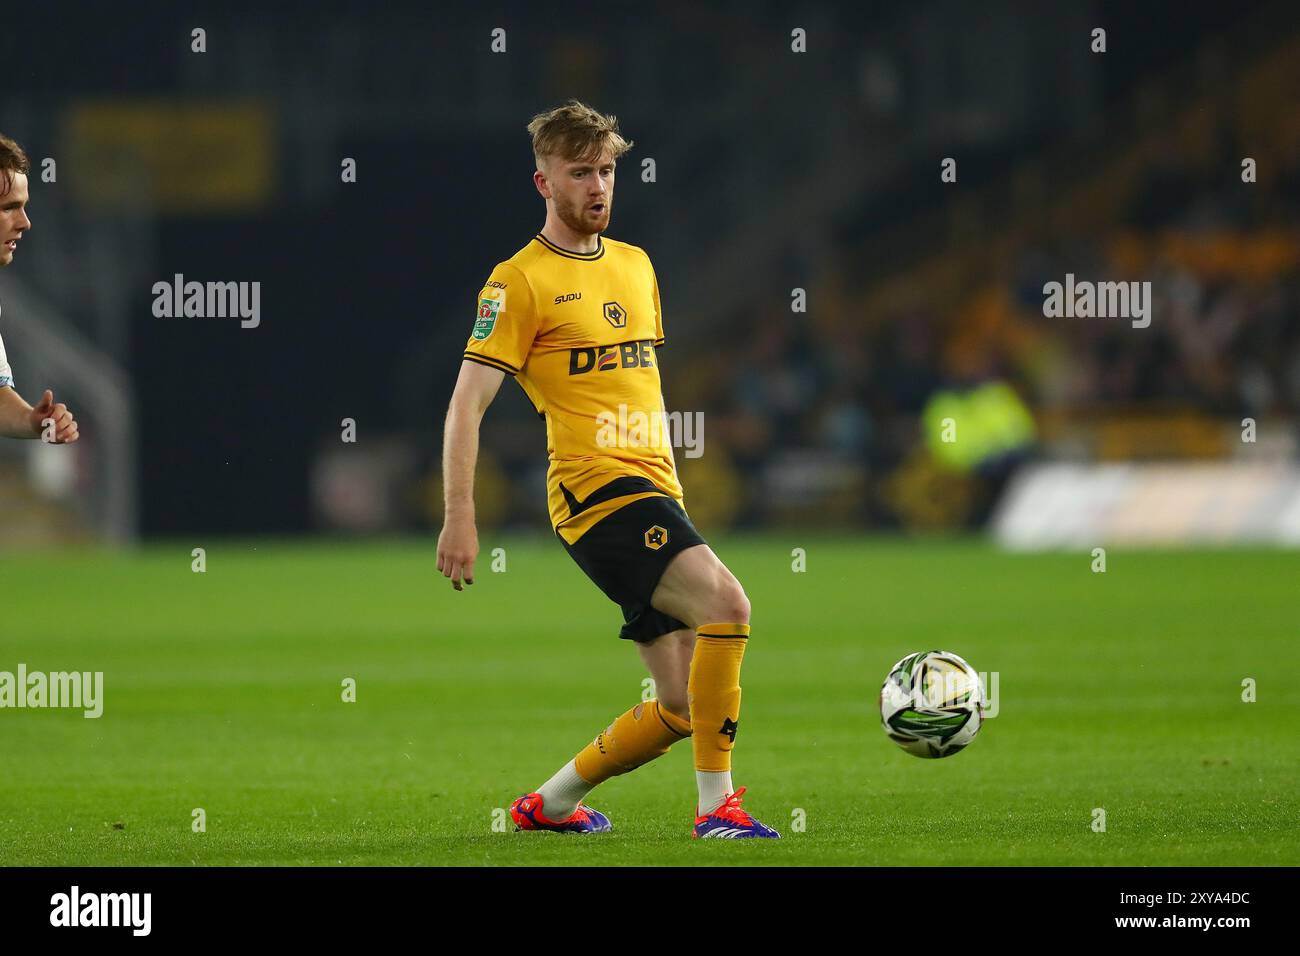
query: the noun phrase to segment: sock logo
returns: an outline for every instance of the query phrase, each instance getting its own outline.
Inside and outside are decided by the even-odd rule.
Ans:
[[[738,722],[726,717],[718,733],[727,735],[733,745],[738,728]]]

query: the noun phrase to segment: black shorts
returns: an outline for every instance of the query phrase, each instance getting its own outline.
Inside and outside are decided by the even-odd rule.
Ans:
[[[615,603],[621,607],[625,622],[619,637],[641,643],[649,642],[663,634],[687,627],[684,623],[651,607],[650,600],[667,565],[682,550],[705,542],[680,504],[669,496],[657,495],[633,502],[618,509],[596,523],[573,545],[561,540],[572,558],[594,583]]]

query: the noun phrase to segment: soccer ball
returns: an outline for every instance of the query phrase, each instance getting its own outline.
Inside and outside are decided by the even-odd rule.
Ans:
[[[985,693],[977,672],[961,656],[943,651],[911,653],[895,664],[882,685],[879,700],[882,725],[886,734],[908,753],[921,757],[940,758],[953,755],[970,744],[982,725]]]

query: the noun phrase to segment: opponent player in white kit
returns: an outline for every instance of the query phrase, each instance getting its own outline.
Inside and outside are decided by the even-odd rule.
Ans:
[[[78,426],[72,414],[63,403],[55,403],[52,391],[47,388],[35,408],[24,401],[14,388],[13,372],[8,362],[2,336],[0,336],[0,436],[14,438],[39,438],[52,426],[48,441],[64,444],[78,440]],[[32,225],[27,215],[29,161],[20,147],[12,140],[0,133],[0,267],[8,266],[13,261],[17,246]]]

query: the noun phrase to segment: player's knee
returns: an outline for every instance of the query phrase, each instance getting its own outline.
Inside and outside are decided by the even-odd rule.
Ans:
[[[714,599],[714,623],[732,623],[748,625],[750,621],[751,605],[741,585],[733,578],[718,589]]]

